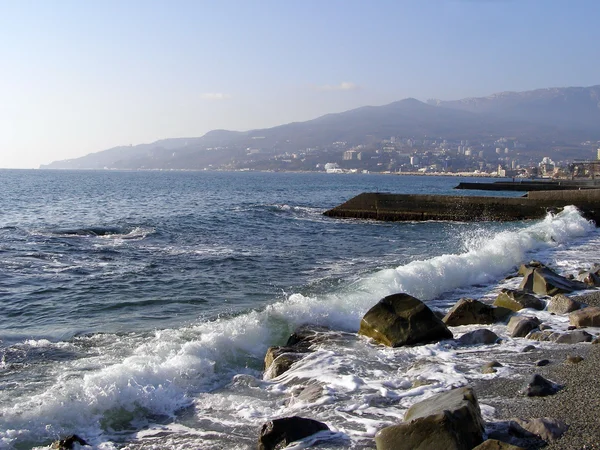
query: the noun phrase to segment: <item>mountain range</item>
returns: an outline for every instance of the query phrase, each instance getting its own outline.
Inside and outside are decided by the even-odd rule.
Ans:
[[[368,144],[395,136],[422,139],[463,139],[492,141],[501,137],[511,137],[522,142],[560,142],[571,144],[576,142],[600,140],[600,85],[588,87],[549,88],[522,92],[504,92],[482,97],[451,101],[431,100],[424,102],[411,98],[380,106],[366,106],[339,113],[328,114],[306,122],[296,122],[265,129],[244,131],[213,130],[200,137],[163,139],[149,144],[116,147],[74,159],[53,162],[42,169],[195,169],[243,166],[247,160],[300,151],[310,148],[322,152],[336,142],[344,142],[350,145]]]

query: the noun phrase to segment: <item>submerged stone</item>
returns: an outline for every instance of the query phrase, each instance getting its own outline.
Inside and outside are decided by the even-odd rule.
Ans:
[[[264,424],[261,429],[258,441],[258,450],[274,450],[283,448],[292,442],[300,440],[324,430],[329,430],[329,427],[324,423],[311,419],[295,416],[271,420]]]

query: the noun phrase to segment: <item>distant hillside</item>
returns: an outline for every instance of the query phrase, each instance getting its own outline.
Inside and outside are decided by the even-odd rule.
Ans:
[[[585,88],[577,87],[544,89],[522,92],[504,92],[481,98],[471,98],[454,101],[431,100],[426,103],[411,98],[380,106],[367,106],[340,113],[328,114],[309,121],[291,123],[271,128],[241,132],[222,130],[214,130],[201,137],[168,139],[142,145],[117,147],[75,159],[55,162],[41,168],[90,169],[114,168],[119,169],[200,169],[228,164],[242,163],[251,154],[279,154],[313,148],[321,149],[339,140],[354,145],[371,143],[394,136],[424,138],[469,139],[511,136],[525,141],[542,138],[550,140],[556,139],[579,140],[600,139],[600,85]]]
[[[453,101],[429,100],[429,104],[448,109],[466,111],[492,117],[514,120],[521,120],[539,124],[555,126],[565,129],[570,129],[586,131],[597,133],[600,126],[600,85],[587,87],[552,88],[521,92],[503,92],[480,98],[469,98]]]

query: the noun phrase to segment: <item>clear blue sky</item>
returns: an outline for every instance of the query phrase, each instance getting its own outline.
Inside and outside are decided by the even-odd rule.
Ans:
[[[215,128],[242,130],[266,127],[363,106],[383,104],[409,97],[449,99],[487,95],[499,91],[600,84],[599,0],[363,0],[134,1],[0,0],[0,167],[34,167],[56,160],[76,157],[118,145],[144,143],[163,138],[199,136]]]

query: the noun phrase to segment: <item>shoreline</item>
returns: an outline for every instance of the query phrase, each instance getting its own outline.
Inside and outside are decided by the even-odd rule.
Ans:
[[[600,364],[600,345],[585,343],[563,345],[555,344],[551,347],[541,347],[537,341],[528,341],[537,348],[530,352],[512,355],[510,359],[512,364],[520,366],[517,377],[499,377],[476,381],[473,385],[481,405],[492,406],[495,411],[488,421],[492,423],[510,420],[515,418],[528,419],[547,417],[561,420],[570,426],[567,432],[560,438],[547,444],[543,449],[556,450],[600,449],[600,380],[597,375]],[[519,393],[533,374],[538,374],[562,386],[561,390],[555,394],[545,397],[527,397]],[[600,306],[600,291],[572,297],[591,306]],[[577,355],[585,358],[580,363],[573,363],[566,361],[569,355]],[[537,366],[535,362],[546,358],[550,363],[544,367]]]

